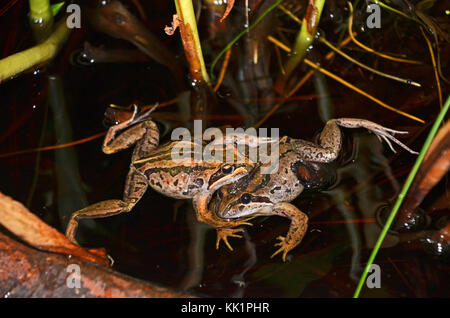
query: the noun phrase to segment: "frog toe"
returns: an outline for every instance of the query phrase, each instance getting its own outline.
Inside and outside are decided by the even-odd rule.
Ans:
[[[158,104],[156,104],[148,110],[144,112],[142,112],[142,110],[139,106],[135,105],[132,106],[134,106],[134,110],[132,118],[133,125],[134,124],[150,119],[151,117],[152,112],[158,107]]]
[[[235,226],[247,225],[248,226],[253,226],[253,224],[249,222],[248,221],[253,219],[257,217],[256,216],[252,216],[252,217],[245,218],[241,220],[237,221],[235,221]]]
[[[281,253],[283,262],[287,261],[286,260],[287,253],[294,248],[286,241],[285,237],[281,236],[280,235],[277,239],[281,241],[273,245],[276,246],[280,246],[280,248],[271,255],[271,258]]]
[[[242,238],[242,236],[236,233],[242,232],[245,230],[241,228],[234,229],[228,228],[218,228],[217,231],[216,249],[218,249],[221,241],[223,241],[230,251],[233,251],[233,249],[228,241],[228,237],[231,237]]]

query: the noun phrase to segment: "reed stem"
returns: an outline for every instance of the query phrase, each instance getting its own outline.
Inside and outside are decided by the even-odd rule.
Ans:
[[[29,17],[29,21],[35,38],[38,43],[45,41],[51,33],[53,25],[53,15],[49,0],[29,0],[30,12]]]
[[[397,213],[403,201],[426,154],[428,149],[436,134],[450,106],[450,96],[448,96],[444,106],[441,110],[435,121],[412,169],[397,199],[387,220],[371,253],[355,291],[353,298],[358,298],[362,288],[365,282],[370,268],[374,260],[389,229],[392,224]]]
[[[182,22],[186,31],[181,33],[183,44],[188,61],[190,64],[192,77],[197,80],[201,79],[210,85],[210,80],[206,68],[204,60],[199,36],[197,26],[195,13],[192,2],[191,0],[175,0],[176,9],[178,17]],[[200,72],[201,78],[198,77]]]
[[[69,36],[70,32],[66,25],[66,20],[60,22],[60,23],[50,37],[42,43],[26,50],[16,53],[0,60],[0,83],[11,78],[16,75],[33,67],[51,60],[57,53],[62,45]]]
[[[325,0],[309,0],[307,10],[305,15],[303,18],[301,27],[296,39],[295,45],[292,49],[292,54],[286,63],[285,68],[285,74],[278,81],[276,85],[277,90],[284,91],[284,88],[291,74],[304,58],[308,49],[314,40],[317,28],[325,2]]]

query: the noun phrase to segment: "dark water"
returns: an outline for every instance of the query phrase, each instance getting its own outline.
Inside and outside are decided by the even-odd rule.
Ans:
[[[278,217],[256,218],[252,227],[247,227],[243,239],[231,239],[232,253],[223,246],[215,250],[215,230],[197,222],[190,202],[170,199],[149,190],[132,212],[114,217],[80,222],[80,243],[90,247],[105,247],[115,261],[115,270],[172,288],[184,288],[208,296],[251,297],[350,297],[381,228],[376,219],[385,206],[393,203],[417,157],[400,150],[395,155],[374,136],[362,131],[346,131],[344,148],[337,167],[338,183],[326,191],[302,194],[293,204],[310,216],[309,230],[301,245],[290,252],[286,264],[278,257],[271,259],[277,237],[286,233],[289,221]],[[171,99],[176,93],[170,73],[155,62],[81,65],[72,61],[85,41],[109,47],[132,49],[133,45],[96,32],[83,20],[83,29],[75,31],[55,61],[34,74],[29,72],[0,85],[0,154],[77,140],[105,131],[104,112],[108,105],[150,104]],[[433,70],[429,61],[428,50],[417,26],[384,12],[383,28],[360,33],[357,39],[388,52],[403,53],[409,58],[424,61],[423,65],[400,64],[377,58],[351,45],[347,53],[378,69],[423,83],[423,88],[414,88],[371,75],[339,57],[325,67],[378,98],[425,120],[425,126],[384,109],[328,78],[316,75],[296,94],[299,98],[286,103],[262,127],[280,128],[280,135],[312,140],[322,128],[327,117],[352,117],[369,119],[388,127],[410,131],[409,135],[402,140],[415,150],[419,150],[439,109]],[[63,232],[70,213],[91,203],[121,197],[132,150],[107,156],[101,152],[101,138],[71,148],[0,158],[0,191],[25,204],[42,219]],[[217,95],[217,104],[210,109],[217,120],[210,120],[211,127],[229,124],[235,127],[254,124],[272,106],[277,95],[268,90],[279,70],[273,45],[264,40],[273,25],[295,30],[296,26],[279,11],[254,34],[260,41],[259,59],[268,65],[259,69],[248,60],[249,39],[245,38],[234,48],[227,77]],[[386,239],[375,261],[381,270],[381,288],[363,289],[362,297],[449,297],[449,245],[438,246],[424,240],[391,233]],[[26,23],[27,8],[21,1],[0,16],[0,39],[2,57],[26,48],[33,44],[31,33]],[[447,222],[450,208],[448,180],[444,178],[420,206],[428,221],[420,230],[436,231]],[[202,12],[200,23],[206,61],[209,65],[218,52],[243,26],[242,4],[238,4],[224,35],[211,35],[206,11]],[[142,1],[148,15],[147,26],[185,63],[178,37],[169,38],[160,31],[169,23],[174,9],[164,1],[155,1],[154,6]],[[329,41],[338,41],[340,24],[347,15],[344,3],[336,0],[325,9],[322,22]],[[165,115],[158,121],[168,130],[189,124],[175,105],[156,111]],[[443,69],[448,71],[448,44],[443,43],[441,54]],[[318,45],[311,53],[316,59],[328,52],[324,47]],[[441,18],[442,6],[436,5],[428,14]],[[133,13],[138,13],[131,3],[126,2]],[[442,84],[444,98],[449,87]],[[292,41],[294,32],[285,36]],[[170,139],[166,132],[162,141]]]

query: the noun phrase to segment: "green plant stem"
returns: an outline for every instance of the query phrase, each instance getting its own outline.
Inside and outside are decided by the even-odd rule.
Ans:
[[[201,45],[197,27],[195,11],[194,10],[193,5],[191,0],[175,0],[176,9],[178,17],[182,20],[184,25],[192,31],[193,42],[198,60],[200,64],[202,77],[206,83],[210,84],[210,82],[203,57]]]
[[[425,156],[429,147],[439,128],[450,106],[450,96],[448,96],[444,106],[441,110],[434,123],[425,142],[413,167],[403,187],[387,220],[371,253],[355,291],[353,298],[358,298],[368,274],[370,268],[392,223],[403,201]]]
[[[53,25],[53,13],[50,4],[49,0],[29,0],[30,10],[29,19],[32,30],[35,38],[38,43],[45,41],[51,33]]]
[[[51,5],[51,11],[53,16],[55,16],[59,13],[65,2],[63,2],[65,1],[61,2]]]
[[[314,40],[317,27],[319,23],[325,0],[310,0],[308,7],[299,32],[297,36],[295,44],[292,50],[292,54],[288,60],[285,66],[285,78],[288,79],[293,70],[294,70],[303,59],[306,54],[308,48]]]
[[[261,15],[257,17],[253,23],[246,29],[242,31],[226,45],[213,61],[211,66],[210,69],[210,76],[213,77],[214,68],[223,55],[241,38],[249,31],[255,27],[258,23],[262,21],[263,18],[281,4],[284,0],[278,0],[271,6],[264,11]]]
[[[48,0],[29,0],[30,10],[30,18],[36,20],[44,19],[48,19],[52,14],[50,6],[50,1]]]
[[[413,17],[408,16],[408,15],[403,12],[389,6],[378,0],[370,0],[373,2],[388,10],[404,17],[411,20],[421,24],[419,20],[418,20]]]
[[[46,62],[52,59],[57,53],[62,45],[67,39],[70,33],[70,29],[67,28],[65,19],[63,19],[49,38],[42,43],[26,50],[16,53],[0,60],[0,83],[18,74],[35,66]]]

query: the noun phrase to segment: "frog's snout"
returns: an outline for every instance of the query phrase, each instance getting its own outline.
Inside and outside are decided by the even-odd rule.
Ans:
[[[216,191],[216,199],[214,209],[216,215],[222,218],[229,218],[229,213],[227,213],[231,210],[229,208],[229,204],[223,201],[224,197],[224,194],[222,188],[221,188]]]

